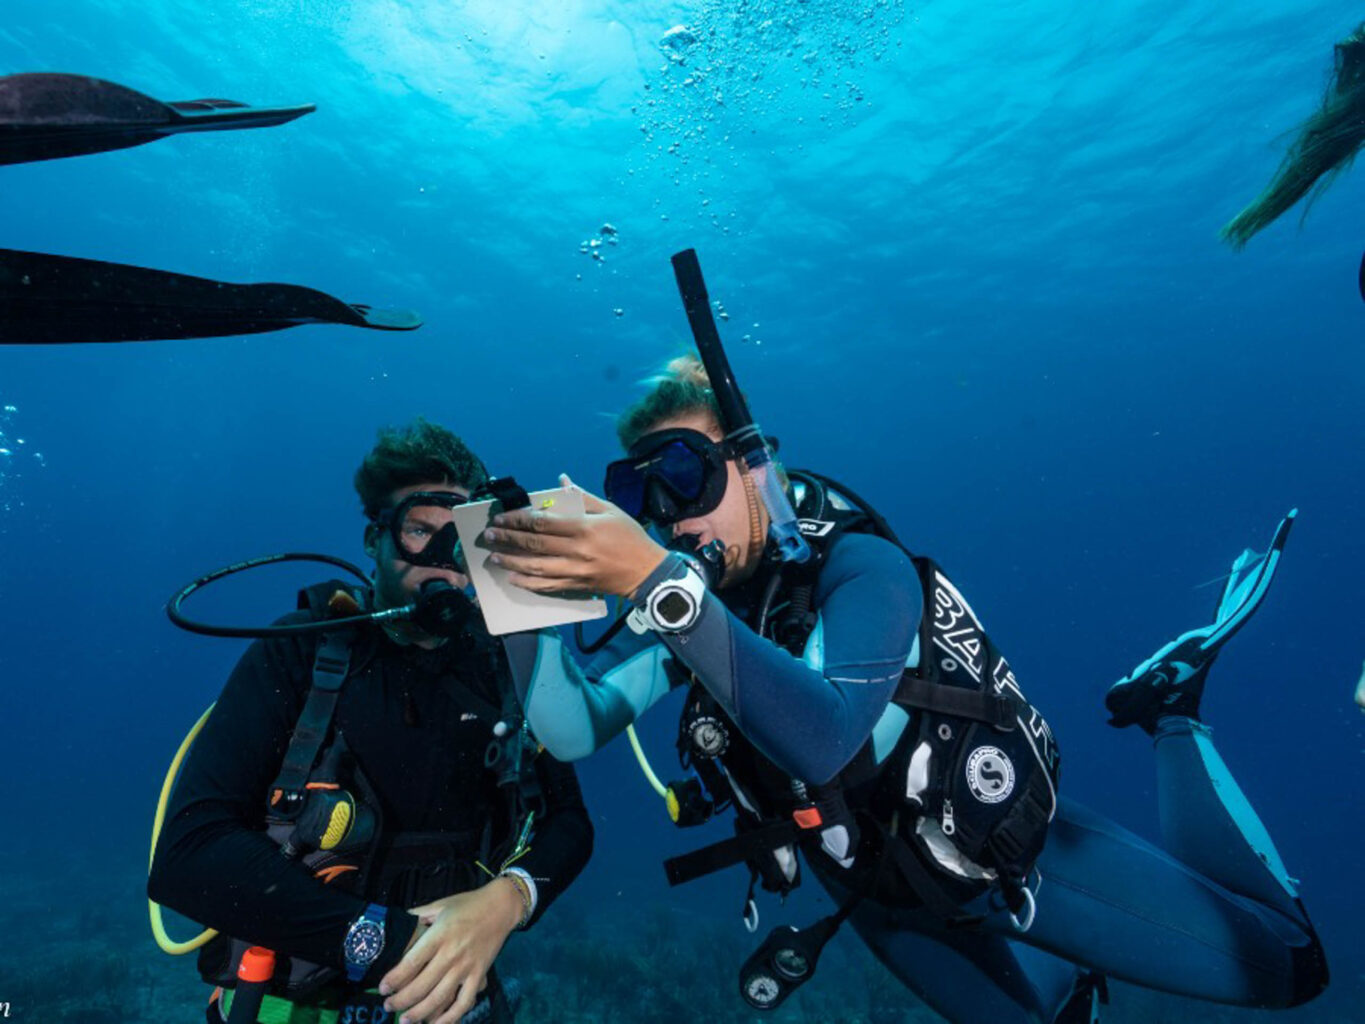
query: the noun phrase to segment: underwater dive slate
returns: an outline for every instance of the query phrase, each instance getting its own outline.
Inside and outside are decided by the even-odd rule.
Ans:
[[[454,520],[487,629],[494,637],[514,632],[571,624],[606,617],[607,603],[599,597],[570,597],[535,593],[510,583],[508,569],[487,563],[491,552],[481,537],[493,515],[501,509],[501,502],[490,500],[460,506],[454,509]],[[557,488],[529,493],[531,507],[540,510],[551,509],[573,515],[582,515],[584,511],[582,492],[572,488]]]

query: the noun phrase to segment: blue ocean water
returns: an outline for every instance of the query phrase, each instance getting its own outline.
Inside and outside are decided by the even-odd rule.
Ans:
[[[353,302],[420,309],[427,325],[411,336],[322,327],[226,340],[0,349],[0,745],[2,886],[15,916],[0,936],[0,1005],[34,972],[78,971],[101,943],[147,967],[144,1003],[108,1020],[172,1019],[148,1008],[197,989],[190,963],[166,961],[145,932],[139,887],[155,793],[180,736],[216,693],[241,647],[177,633],[162,614],[167,595],[196,574],[257,553],[313,549],[360,558],[360,524],[349,478],[378,426],[424,414],[461,432],[495,468],[547,486],[561,470],[594,489],[615,450],[611,416],[640,392],[635,384],[689,340],[667,256],[697,247],[738,375],[788,463],[832,472],[878,504],[910,544],[951,570],[1061,739],[1066,792],[1155,837],[1154,766],[1145,737],[1104,726],[1103,691],[1163,641],[1206,620],[1232,557],[1264,543],[1288,508],[1302,510],[1273,592],[1215,669],[1204,709],[1220,747],[1302,885],[1334,966],[1334,987],[1299,1018],[1359,1020],[1363,720],[1350,698],[1365,652],[1360,580],[1365,577],[1365,352],[1357,281],[1365,175],[1343,175],[1300,226],[1296,210],[1237,253],[1217,241],[1217,229],[1263,187],[1295,126],[1319,101],[1334,42],[1354,28],[1361,11],[1343,2],[1116,0],[1110,3],[833,0],[675,3],[269,0],[5,0],[0,17],[0,73],[61,70],[107,78],[167,100],[221,95],[264,106],[317,102],[318,112],[284,128],[179,138],[124,152],[2,169],[0,246],[158,267],[225,280],[307,283]],[[619,740],[580,768],[599,834],[595,859],[546,931],[610,919],[626,942],[656,914],[673,914],[676,944],[715,921],[737,932],[738,872],[689,892],[668,892],[658,859],[696,844],[671,829]],[[275,618],[308,573],[232,581],[202,607],[243,622]],[[1217,1010],[1122,989],[1114,1018],[1187,1020]],[[660,762],[669,761],[675,720],[662,708],[640,731]],[[30,998],[14,1017],[61,1019]],[[838,973],[825,968],[811,987],[840,993]],[[734,989],[730,973],[691,984]]]

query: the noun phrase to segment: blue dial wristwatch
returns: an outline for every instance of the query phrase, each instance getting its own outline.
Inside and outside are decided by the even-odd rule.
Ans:
[[[363,914],[350,925],[343,943],[343,950],[347,979],[352,982],[359,982],[382,953],[385,943],[385,931],[384,924],[387,912],[387,907],[372,903],[367,906]]]

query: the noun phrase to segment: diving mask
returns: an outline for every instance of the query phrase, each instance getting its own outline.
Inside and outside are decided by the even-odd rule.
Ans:
[[[716,442],[700,431],[678,428],[657,431],[644,435],[630,449],[627,457],[610,463],[606,471],[604,493],[609,500],[635,519],[664,526],[707,514],[718,507],[725,493],[727,481],[727,462],[738,454],[728,442]]]
[[[470,500],[461,494],[444,491],[418,491],[409,495],[393,508],[381,510],[372,522],[389,531],[398,554],[410,564],[466,572],[466,565],[454,522],[453,509]]]

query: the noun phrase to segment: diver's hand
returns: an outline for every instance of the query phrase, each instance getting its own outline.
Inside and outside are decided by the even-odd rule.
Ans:
[[[545,593],[571,592],[614,595],[629,598],[668,554],[638,523],[612,504],[584,491],[584,514],[578,515],[522,509],[497,515],[483,537],[493,552],[490,561],[510,570],[509,580],[525,589]],[[561,476],[561,486],[574,486],[566,474]]]
[[[474,891],[457,894],[410,910],[427,928],[405,953],[401,961],[381,979],[380,992],[387,996],[383,1008],[401,1015],[402,1021],[435,1024],[455,1024],[474,1007],[479,993],[485,988],[488,972],[506,940],[519,923],[525,906],[515,884],[504,878],[494,880]]]

